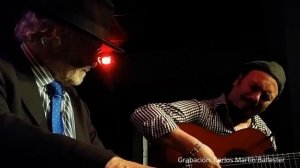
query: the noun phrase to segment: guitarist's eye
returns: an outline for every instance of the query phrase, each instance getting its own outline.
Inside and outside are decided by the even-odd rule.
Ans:
[[[260,87],[256,85],[253,84],[251,85],[250,86],[251,91],[256,92],[260,90]]]
[[[273,99],[272,96],[267,93],[263,92],[261,94],[261,100],[264,101],[271,101]]]
[[[266,92],[260,87],[257,85],[254,84],[250,85],[250,88],[252,92],[260,92],[261,95],[260,98],[261,101],[269,101],[273,100],[273,99],[272,95],[268,92]]]

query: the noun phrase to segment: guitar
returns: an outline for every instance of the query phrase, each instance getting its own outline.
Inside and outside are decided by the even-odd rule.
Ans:
[[[272,143],[268,137],[260,131],[252,128],[243,129],[229,135],[220,135],[194,124],[179,124],[179,127],[186,132],[192,135],[211,148],[219,159],[222,167],[246,168],[300,168],[300,152],[296,153],[278,154],[274,154],[272,147]],[[159,168],[180,168],[189,166],[190,167],[202,167],[196,162],[202,162],[201,158],[191,158],[185,157],[180,153],[168,147],[157,144],[150,144],[149,149],[149,164]]]

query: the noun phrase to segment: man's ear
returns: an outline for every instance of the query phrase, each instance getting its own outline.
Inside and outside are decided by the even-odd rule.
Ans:
[[[34,38],[34,33],[32,32],[27,32],[25,35],[27,40],[30,41],[32,41]]]
[[[44,35],[47,39],[48,44],[52,47],[56,48],[61,46],[63,33],[62,32],[61,28],[57,26],[53,26],[53,27],[47,29],[47,31],[43,33]]]

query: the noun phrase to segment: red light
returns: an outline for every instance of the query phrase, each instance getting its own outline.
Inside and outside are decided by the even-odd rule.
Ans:
[[[111,56],[105,56],[101,57],[98,57],[98,63],[101,64],[108,65],[112,63],[112,59]]]

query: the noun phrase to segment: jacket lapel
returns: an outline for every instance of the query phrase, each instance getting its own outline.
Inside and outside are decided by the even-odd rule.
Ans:
[[[31,69],[31,64],[24,54],[20,47],[19,49],[9,54],[14,55],[16,56],[14,57],[9,57],[7,58],[9,62],[13,63],[14,66],[16,71],[16,77],[17,77],[16,81],[18,88],[18,92],[16,93],[21,100],[21,103],[16,113],[21,117],[35,125],[48,129],[48,125],[47,122],[42,105],[42,101],[38,91],[37,85],[35,80],[34,75]],[[28,116],[23,116],[26,115]]]
[[[29,114],[28,115],[34,120],[31,122],[35,122],[38,126],[44,127],[48,129],[47,122],[44,111],[42,105],[42,101],[40,97],[33,73],[31,71],[18,71],[18,78],[19,82],[20,94],[22,100]]]
[[[41,98],[40,98],[37,87],[35,81],[22,81],[21,79],[20,83],[20,87],[22,88],[21,94],[22,100],[27,108],[29,113],[38,125],[43,127],[47,127],[47,122],[45,116],[45,114],[43,110]]]

